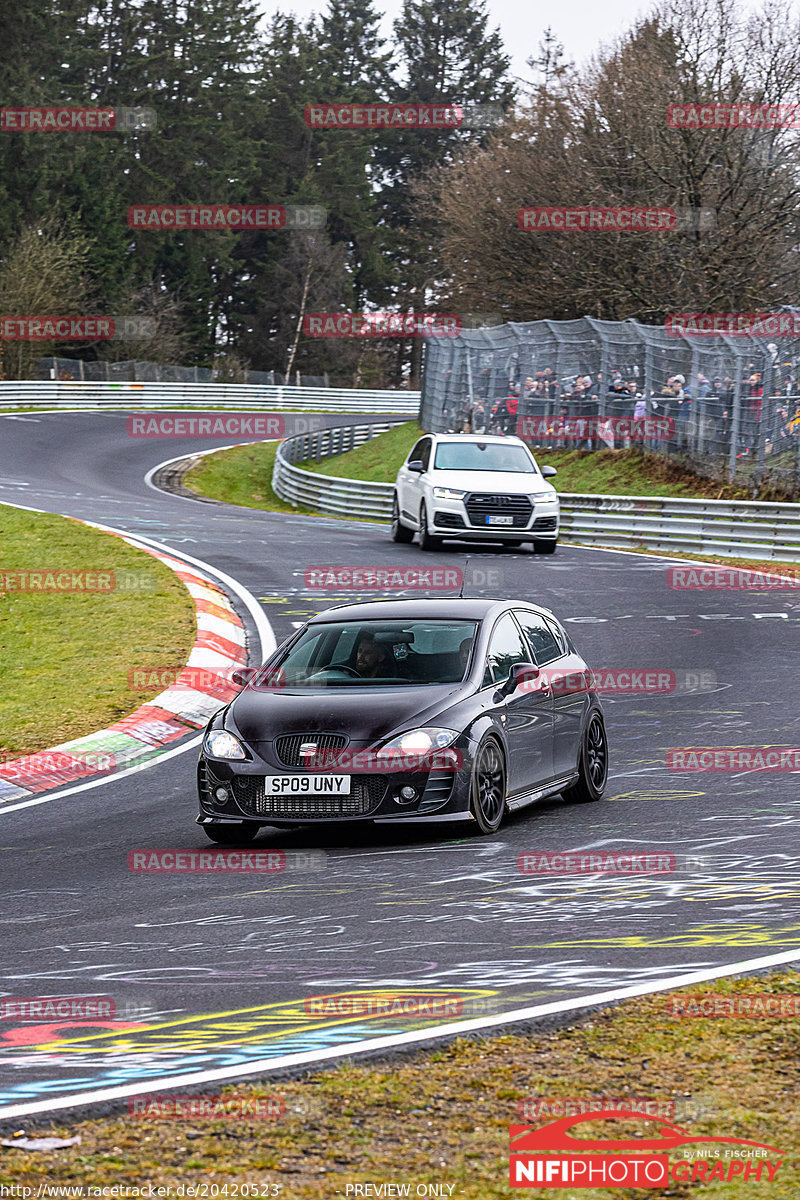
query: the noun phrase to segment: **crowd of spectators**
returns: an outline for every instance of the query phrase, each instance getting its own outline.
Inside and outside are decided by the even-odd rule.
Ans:
[[[666,376],[662,387],[645,390],[641,371],[637,365],[612,369],[605,387],[601,373],[572,375],[559,380],[551,366],[521,380],[510,379],[501,393],[492,399],[489,369],[480,372],[472,397],[448,402],[443,414],[446,431],[506,435],[517,433],[517,418],[531,415],[552,417],[554,434],[549,444],[592,449],[605,444],[630,445],[629,439],[615,440],[613,434],[593,438],[558,437],[558,428],[568,435],[570,419],[598,415],[602,406],[605,415],[631,417],[637,421],[651,416],[672,418],[673,433],[664,449],[684,451],[700,447],[707,452],[728,453],[730,448],[736,383],[732,375],[709,376],[700,371],[689,379],[680,372]],[[753,362],[744,365],[741,381],[741,405],[736,454],[740,459],[757,454],[760,443],[767,455],[789,448],[800,435],[800,361],[780,362],[774,343],[767,348],[772,357],[770,396],[765,398],[761,372]]]

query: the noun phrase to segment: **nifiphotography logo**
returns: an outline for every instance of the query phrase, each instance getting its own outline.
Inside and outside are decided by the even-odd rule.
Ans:
[[[601,1120],[642,1121],[642,1114],[623,1109],[611,1109],[565,1117],[537,1128],[530,1125],[511,1125],[510,1130],[510,1182],[512,1187],[589,1188],[657,1188],[671,1183],[749,1181],[768,1184],[774,1180],[785,1152],[764,1144],[735,1137],[693,1135],[671,1121],[659,1118],[657,1135],[615,1140],[574,1136],[570,1132],[573,1126]],[[676,1152],[672,1162],[669,1152]]]

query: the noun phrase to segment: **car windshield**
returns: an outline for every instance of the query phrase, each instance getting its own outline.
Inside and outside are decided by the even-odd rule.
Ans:
[[[444,442],[437,445],[434,466],[435,470],[503,471],[517,473],[539,473],[537,468],[526,448],[520,445],[485,442]]]
[[[368,621],[364,620],[310,625],[280,659],[255,680],[255,687],[286,688],[374,687],[389,685],[434,685],[460,682],[465,676],[475,638],[476,622],[463,620]]]

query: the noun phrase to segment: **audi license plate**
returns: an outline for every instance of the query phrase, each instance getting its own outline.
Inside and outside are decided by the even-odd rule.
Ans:
[[[265,795],[322,795],[327,794],[336,795],[349,794],[351,790],[351,777],[347,775],[330,775],[311,772],[302,774],[286,774],[275,776],[266,776],[264,780]]]
[[[513,515],[505,515],[493,514],[491,515],[487,515],[486,522],[489,525],[513,525]]]

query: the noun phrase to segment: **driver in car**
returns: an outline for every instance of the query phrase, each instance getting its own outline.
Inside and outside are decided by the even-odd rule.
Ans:
[[[362,677],[368,677],[372,678],[390,674],[388,652],[382,644],[377,643],[371,634],[365,634],[359,641],[356,653],[355,668]]]

